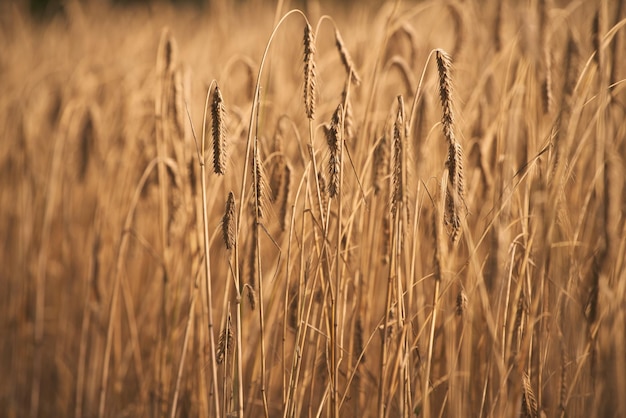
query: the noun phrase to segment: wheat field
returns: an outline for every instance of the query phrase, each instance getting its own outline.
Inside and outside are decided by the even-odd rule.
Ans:
[[[251,0],[176,6],[163,3],[125,5],[68,0],[46,17],[32,17],[22,2],[2,2],[0,10],[0,417],[625,417],[626,413],[626,78],[626,1],[476,0],[356,2]]]

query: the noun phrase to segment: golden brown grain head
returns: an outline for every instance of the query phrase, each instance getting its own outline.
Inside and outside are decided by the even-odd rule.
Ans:
[[[169,28],[165,27],[162,31],[159,43],[157,58],[157,73],[162,76],[164,76],[172,72],[176,66],[178,61],[178,45]]]
[[[288,293],[289,297],[288,306],[288,322],[289,326],[293,329],[297,329],[299,321],[298,318],[298,305],[299,299],[298,288],[295,282],[290,288]]]
[[[538,418],[538,409],[537,400],[534,393],[530,379],[529,375],[526,373],[524,373],[522,379],[522,387],[523,391],[522,400],[522,416],[525,418]]]
[[[228,314],[226,324],[222,330],[219,337],[218,341],[218,345],[216,355],[216,360],[218,364],[223,364],[227,359],[227,363],[230,363],[233,353],[234,341],[234,337],[232,327],[230,314]],[[226,366],[228,369],[228,364]]]
[[[391,211],[395,216],[401,204],[405,203],[405,174],[406,167],[404,163],[406,143],[406,118],[403,98],[401,95],[397,97],[398,103],[398,108],[395,122],[393,127],[392,150],[392,167],[393,165],[392,176]]]
[[[293,169],[289,164],[284,164],[283,169],[283,173],[282,180],[280,184],[280,188],[277,197],[277,201],[279,204],[279,216],[281,228],[284,232],[287,228],[288,220],[288,215],[289,203]]]
[[[332,117],[330,125],[325,128],[326,139],[329,150],[328,172],[329,176],[328,190],[328,194],[331,199],[336,197],[340,192],[341,187],[340,183],[341,165],[341,149],[343,142],[341,130],[343,117],[343,105],[339,103]]]
[[[439,93],[443,112],[442,117],[442,124],[444,136],[449,145],[454,144],[456,140],[454,132],[454,117],[452,95],[451,69],[452,65],[450,56],[444,51],[439,48],[436,52],[436,59],[439,78]]]
[[[388,176],[389,167],[388,158],[389,153],[388,148],[387,134],[383,134],[378,140],[374,149],[373,159],[372,178],[373,187],[375,195],[378,195],[381,190],[381,184],[386,184],[382,181]]]
[[[343,136],[346,141],[351,141],[355,136],[355,126],[351,100],[348,93],[349,85],[348,81],[346,81],[342,94],[341,103],[343,104],[345,111],[345,115],[343,124],[344,126],[344,132]]]
[[[255,310],[257,306],[258,300],[258,296],[256,291],[253,287],[248,284],[246,284],[247,294],[249,306],[251,310]]]
[[[171,117],[178,139],[184,139],[185,133],[185,122],[187,118],[185,107],[187,100],[184,83],[184,79],[183,68],[178,65],[172,74],[171,86],[172,92],[172,99],[169,104]]]
[[[365,354],[364,335],[363,322],[359,316],[355,323],[355,354],[361,357],[361,361],[360,361],[359,365],[365,363],[367,358]]]
[[[235,244],[235,234],[236,230],[235,221],[235,202],[234,193],[231,191],[228,196],[226,204],[225,211],[222,221],[222,234],[223,240],[227,249],[230,250],[234,248]]]
[[[468,300],[467,295],[464,289],[462,287],[457,294],[456,303],[456,312],[457,316],[463,316],[467,311]]]
[[[450,227],[450,235],[453,242],[458,240],[461,228],[461,217],[465,215],[467,211],[467,207],[465,199],[464,173],[463,162],[463,153],[460,143],[454,143],[449,147],[448,158],[446,162],[446,166],[448,171],[448,189],[446,193],[446,205],[444,219],[445,223]]]
[[[544,71],[541,89],[541,93],[544,112],[548,114],[551,113],[553,105],[552,80],[552,58],[550,50],[548,46],[544,46]]]
[[[356,71],[356,68],[347,48],[346,47],[344,42],[338,29],[335,29],[335,43],[341,59],[341,61],[352,83],[358,86],[361,84],[361,79]]]
[[[436,281],[441,281],[443,273],[443,258],[444,246],[442,237],[440,215],[438,215],[439,210],[435,208],[432,214],[432,222],[434,244],[433,259],[433,276]]]
[[[317,181],[319,188],[322,204],[322,208],[327,208],[329,203],[328,198],[328,189],[326,180],[322,172],[318,172],[317,175]]]
[[[261,157],[257,138],[255,138],[255,147],[253,158],[253,163],[254,203],[255,211],[258,217],[261,218],[265,217],[267,209],[267,205],[270,197],[272,195],[263,163]]]
[[[224,175],[226,171],[227,149],[225,127],[225,108],[223,98],[219,88],[216,84],[214,91],[211,108],[212,124],[213,159],[214,172],[220,175]]]
[[[79,122],[80,124],[77,134],[78,136],[79,145],[78,177],[79,181],[84,181],[91,163],[92,163],[96,147],[100,139],[98,133],[101,128],[100,127],[99,113],[95,105],[87,107]]]
[[[315,94],[316,84],[315,43],[315,39],[313,31],[310,25],[306,23],[304,31],[304,101],[305,109],[307,116],[310,120],[313,120],[315,116]]]

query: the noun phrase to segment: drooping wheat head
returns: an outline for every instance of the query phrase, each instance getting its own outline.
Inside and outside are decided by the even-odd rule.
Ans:
[[[340,30],[335,29],[335,40],[336,46],[338,51],[343,65],[352,82],[358,87],[361,83],[361,79],[356,71],[356,68],[347,48],[346,47],[339,31]]]

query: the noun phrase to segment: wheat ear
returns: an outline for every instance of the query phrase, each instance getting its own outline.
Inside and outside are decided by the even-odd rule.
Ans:
[[[460,221],[462,213],[466,211],[466,207],[464,195],[463,153],[461,145],[457,142],[454,130],[454,116],[452,96],[451,67],[451,59],[449,55],[442,50],[436,50],[436,58],[439,76],[439,90],[442,107],[442,123],[443,133],[448,145],[448,156],[446,164],[448,169],[448,188],[446,192],[445,221],[451,228],[451,239],[456,242],[460,235],[461,222]]]
[[[213,155],[214,172],[220,175],[224,175],[226,171],[226,143],[225,124],[224,120],[225,116],[225,108],[223,98],[219,87],[216,85],[214,90],[213,99],[211,107],[212,122]]]
[[[328,167],[329,178],[328,189],[328,194],[330,198],[335,198],[338,194],[340,190],[341,151],[341,130],[343,114],[343,107],[340,103],[332,117],[330,125],[325,129],[326,138],[330,153]]]
[[[315,56],[315,37],[310,24],[306,23],[304,31],[304,100],[305,109],[308,119],[313,120],[315,116],[315,96],[316,76],[314,54]]]
[[[346,47],[339,31],[335,28],[335,40],[336,46],[338,51],[343,65],[352,82],[357,86],[361,84],[361,79],[357,73],[354,63]]]
[[[231,191],[228,196],[226,204],[225,212],[222,221],[222,232],[223,238],[225,245],[228,250],[232,250],[235,245],[235,204],[234,193]]]

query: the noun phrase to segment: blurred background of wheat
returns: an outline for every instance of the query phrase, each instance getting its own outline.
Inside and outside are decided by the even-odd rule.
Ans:
[[[625,1],[451,1],[341,3],[277,1],[152,3],[132,2],[2,2],[0,12],[0,413],[4,417],[311,416],[626,417],[626,177]],[[212,316],[208,311],[199,159],[189,118],[201,137],[205,97],[215,79],[224,99],[225,175],[214,175],[208,142],[206,185]],[[303,16],[293,13],[278,28],[262,72],[257,113],[254,99],[262,53],[281,15],[300,7],[315,31],[315,117],[308,120],[303,97]],[[442,128],[441,75],[431,51],[438,47],[450,54],[456,148],[450,155]],[[222,219],[230,190],[237,209],[230,251],[222,239]],[[465,191],[445,189],[457,150]],[[340,102],[339,143],[329,150],[331,120]],[[344,63],[331,20],[317,21],[323,14],[331,15],[351,61]],[[339,194],[330,200],[322,184],[336,180]],[[447,214],[447,199],[468,209]],[[270,188],[257,188],[262,173]],[[360,85],[345,70],[358,72]],[[204,125],[210,138],[212,117]]]

